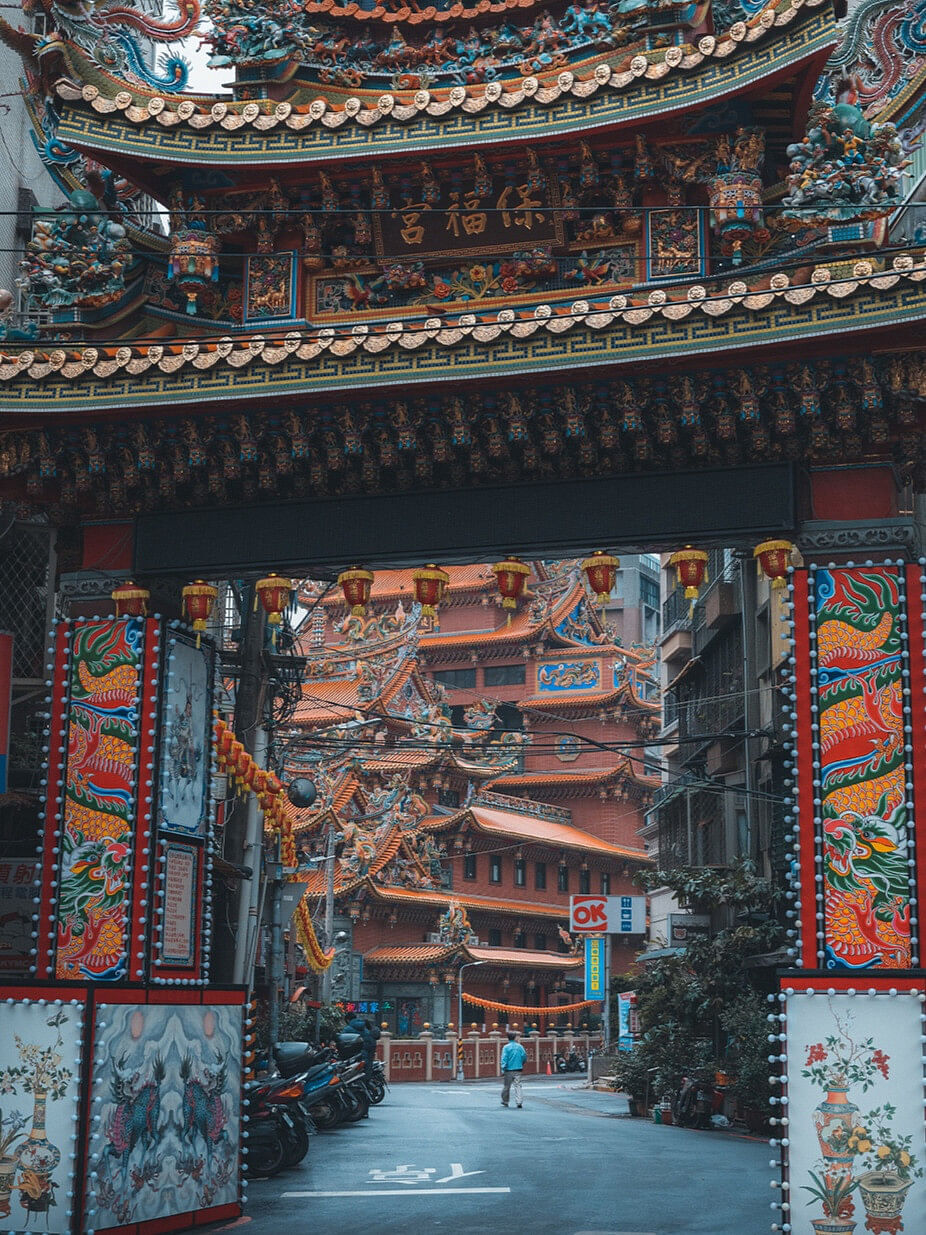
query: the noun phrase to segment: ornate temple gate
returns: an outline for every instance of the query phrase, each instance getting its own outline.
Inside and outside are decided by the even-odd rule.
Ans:
[[[46,4],[50,33],[32,34],[0,19],[0,36],[23,57],[37,144],[52,160],[71,207],[43,221],[23,276],[58,316],[44,333],[1,329],[0,499],[37,510],[57,527],[67,619],[49,643],[47,798],[31,980],[0,991],[28,1059],[6,1037],[0,1071],[31,1067],[36,1114],[15,1185],[0,1171],[0,1224],[59,1232],[172,1230],[239,1210],[237,1096],[243,993],[207,985],[208,820],[176,800],[177,766],[207,770],[211,729],[195,684],[209,676],[208,654],[173,617],[188,579],[301,568],[323,576],[354,561],[388,565],[626,547],[749,546],[768,536],[794,539],[808,565],[793,577],[793,958],[769,1025],[781,1126],[778,1230],[851,1234],[861,1222],[875,1235],[925,1231],[922,1011],[926,991],[918,897],[926,872],[914,818],[926,797],[922,573],[916,525],[901,496],[924,489],[926,247],[887,237],[906,163],[901,131],[922,132],[926,54],[919,27],[880,3],[861,4],[845,32],[832,0],[754,0],[715,6],[552,4],[540,34],[502,17],[508,60],[499,61],[486,6],[440,5],[460,53],[417,36],[418,12],[399,41],[361,5],[213,5],[213,51],[241,71],[230,96],[186,95],[183,63],[140,54],[124,23],[165,44],[192,32],[201,14],[197,0],[163,23],[115,4]],[[93,618],[130,573],[140,574],[166,617]],[[158,1155],[160,1102],[207,1112]],[[168,204],[172,232],[155,235],[143,218],[150,198]],[[134,68],[97,60],[113,24]],[[330,10],[331,29],[317,45],[312,8]]]

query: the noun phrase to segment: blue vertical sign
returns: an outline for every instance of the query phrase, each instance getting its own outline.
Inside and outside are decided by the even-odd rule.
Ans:
[[[585,1000],[605,1000],[605,939],[601,937],[586,937],[585,942]]]

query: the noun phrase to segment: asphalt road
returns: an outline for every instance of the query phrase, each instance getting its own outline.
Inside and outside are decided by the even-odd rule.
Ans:
[[[538,1077],[524,1083],[524,1109],[500,1107],[498,1084],[406,1084],[393,1086],[382,1106],[372,1108],[370,1119],[313,1137],[308,1157],[296,1168],[251,1184],[245,1218],[213,1229],[239,1229],[247,1235],[361,1235],[398,1235],[433,1228],[445,1235],[732,1235],[759,1235],[771,1226],[768,1144],[723,1133],[690,1131],[625,1117],[626,1103],[616,1096],[580,1089],[574,1081]]]

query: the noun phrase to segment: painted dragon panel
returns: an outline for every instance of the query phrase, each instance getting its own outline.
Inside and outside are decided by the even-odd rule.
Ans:
[[[125,977],[131,890],[131,847],[135,813],[140,714],[140,675],[145,625],[136,619],[83,622],[74,626],[69,668],[69,698],[66,735],[67,753],[62,826],[56,967],[57,978],[115,981]]]
[[[242,1006],[99,1004],[92,1092],[94,1111],[100,1115],[99,1129],[92,1138],[90,1177],[94,1182],[89,1202],[96,1230],[230,1204],[237,1200],[240,1122]]]
[[[816,629],[813,700],[818,710],[815,755],[819,768],[818,826],[821,830],[826,963],[830,969],[907,968],[911,965],[910,876],[907,862],[908,812],[904,748],[910,744],[903,710],[906,651],[903,617],[905,598],[900,570],[886,566],[816,570],[812,603]]]

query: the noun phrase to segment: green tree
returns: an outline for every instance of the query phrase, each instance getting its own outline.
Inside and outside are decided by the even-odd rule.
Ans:
[[[611,982],[612,1015],[615,1019],[617,991],[635,990],[641,1037],[633,1052],[621,1061],[619,1069],[626,1089],[636,1098],[659,1099],[674,1092],[682,1076],[693,1070],[721,1068],[735,1075],[734,1090],[744,1106],[768,1106],[768,1022],[761,970],[755,966],[755,957],[781,947],[784,934],[776,916],[782,894],[767,881],[758,877],[750,864],[744,862],[725,870],[683,868],[643,872],[638,880],[643,888],[670,887],[680,902],[694,910],[728,920],[710,937],[692,938],[683,951],[642,964],[637,974],[619,976]]]

